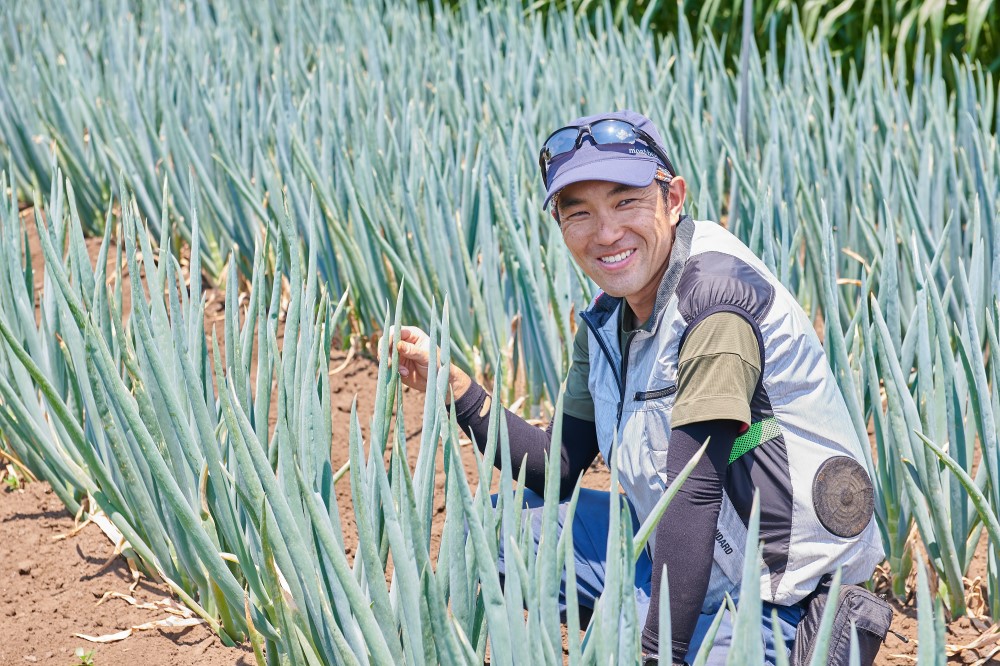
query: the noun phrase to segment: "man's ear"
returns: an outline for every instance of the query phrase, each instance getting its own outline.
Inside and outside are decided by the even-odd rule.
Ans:
[[[680,216],[686,197],[686,182],[682,176],[676,176],[671,179],[667,201],[668,211],[671,217],[676,216]]]

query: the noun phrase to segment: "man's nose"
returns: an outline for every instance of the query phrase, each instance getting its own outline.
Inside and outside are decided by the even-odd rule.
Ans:
[[[623,233],[623,228],[611,215],[599,214],[596,220],[596,228],[594,237],[594,241],[602,245],[612,245],[618,241]]]

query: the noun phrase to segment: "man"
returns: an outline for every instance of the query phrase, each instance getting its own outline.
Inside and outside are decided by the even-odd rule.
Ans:
[[[674,663],[691,661],[725,595],[738,596],[753,494],[759,490],[764,569],[759,583],[765,608],[761,619],[768,664],[776,660],[774,633],[780,631],[790,647],[803,612],[801,604],[825,575],[842,566],[844,583],[866,581],[884,556],[873,519],[872,485],[861,461],[863,451],[811,323],[791,295],[741,241],[713,222],[696,222],[683,213],[687,182],[675,173],[657,128],[641,114],[625,111],[581,118],[552,133],[541,148],[540,165],[548,205],[574,260],[600,288],[576,336],[564,403],[562,489],[564,498],[597,455],[617,456],[620,480],[636,524],[645,518],[673,479],[709,437],[708,449],[661,519],[646,555],[637,563],[636,582],[644,651],[655,655],[659,640],[669,640]],[[591,607],[602,591],[608,505],[607,493],[583,492],[573,525],[575,540],[580,604]],[[506,412],[513,461],[525,460],[528,507],[540,507],[546,452],[552,436]],[[490,397],[462,371],[452,367],[450,377],[460,425],[484,445]],[[400,372],[406,384],[424,390],[429,353],[425,334],[409,326],[402,331]],[[665,564],[670,574],[671,636],[658,636],[659,577]],[[713,643],[709,663],[724,663],[732,638],[728,611]],[[778,610],[779,626],[772,626],[772,609]]]

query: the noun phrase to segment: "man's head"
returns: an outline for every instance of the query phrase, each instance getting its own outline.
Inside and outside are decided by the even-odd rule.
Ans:
[[[553,200],[553,214],[559,222],[563,237],[574,259],[594,282],[609,295],[626,298],[640,322],[650,315],[659,283],[668,262],[675,232],[686,194],[686,181],[674,174],[658,131],[647,118],[634,112],[625,111],[581,118],[550,136],[540,158],[547,191],[546,204]]]

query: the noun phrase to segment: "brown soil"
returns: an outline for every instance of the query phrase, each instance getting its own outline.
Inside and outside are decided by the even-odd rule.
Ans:
[[[253,653],[243,648],[226,648],[205,625],[186,628],[145,630],[117,643],[98,645],[74,636],[77,632],[98,637],[169,616],[162,610],[141,610],[120,599],[110,599],[98,605],[101,596],[110,591],[133,596],[140,603],[158,601],[171,595],[165,586],[142,582],[130,593],[133,578],[123,557],[113,557],[113,545],[94,523],[64,541],[55,539],[72,531],[75,522],[46,483],[28,483],[23,490],[0,493],[0,625],[4,636],[0,643],[0,666],[24,666],[31,663],[68,665],[82,663],[74,654],[77,647],[94,651],[94,663],[101,666],[141,664],[157,665],[196,664],[210,666],[254,664]]]
[[[45,483],[29,483],[24,490],[0,492],[0,629],[0,666],[38,664],[80,664],[73,651],[78,647],[94,651],[94,663],[103,666],[123,666],[137,663],[160,664],[253,664],[253,656],[246,647],[227,648],[203,626],[173,630],[157,629],[142,631],[118,643],[97,645],[72,636],[75,632],[93,635],[109,634],[166,616],[163,611],[140,610],[116,598],[96,604],[105,592],[129,593],[133,578],[123,558],[113,556],[113,546],[93,523],[65,540],[53,539],[71,531],[75,523]],[[370,359],[356,358],[331,379],[334,439],[331,455],[334,470],[349,459],[346,444],[352,402],[357,399],[359,416],[366,435],[372,410],[378,366]],[[890,635],[876,663],[886,665],[915,662],[916,613],[912,604],[897,607],[892,629],[911,639],[908,645]],[[403,397],[404,425],[411,465],[415,462],[419,441],[423,402],[421,394],[404,388]],[[990,623],[963,619],[949,625],[948,643],[964,646],[980,636]],[[349,481],[341,481],[338,492],[348,554],[352,555],[357,544],[352,517]],[[142,581],[132,594],[139,602],[156,601],[170,595],[161,587]],[[583,480],[587,487],[607,488],[611,479],[603,464],[596,464]],[[223,301],[221,292],[210,293],[206,327],[220,320]],[[473,447],[463,446],[460,453],[471,481],[477,476]],[[970,579],[985,573],[985,536],[970,573]],[[443,492],[437,494],[435,528],[439,534],[444,520]],[[971,663],[988,654],[988,649],[978,654],[968,651],[951,659],[955,663]],[[443,486],[443,468],[440,451],[437,463],[439,491]],[[33,257],[39,282],[41,273],[41,254],[35,250]],[[100,242],[90,238],[87,251],[95,258]],[[345,356],[331,358],[331,367],[337,368]]]

